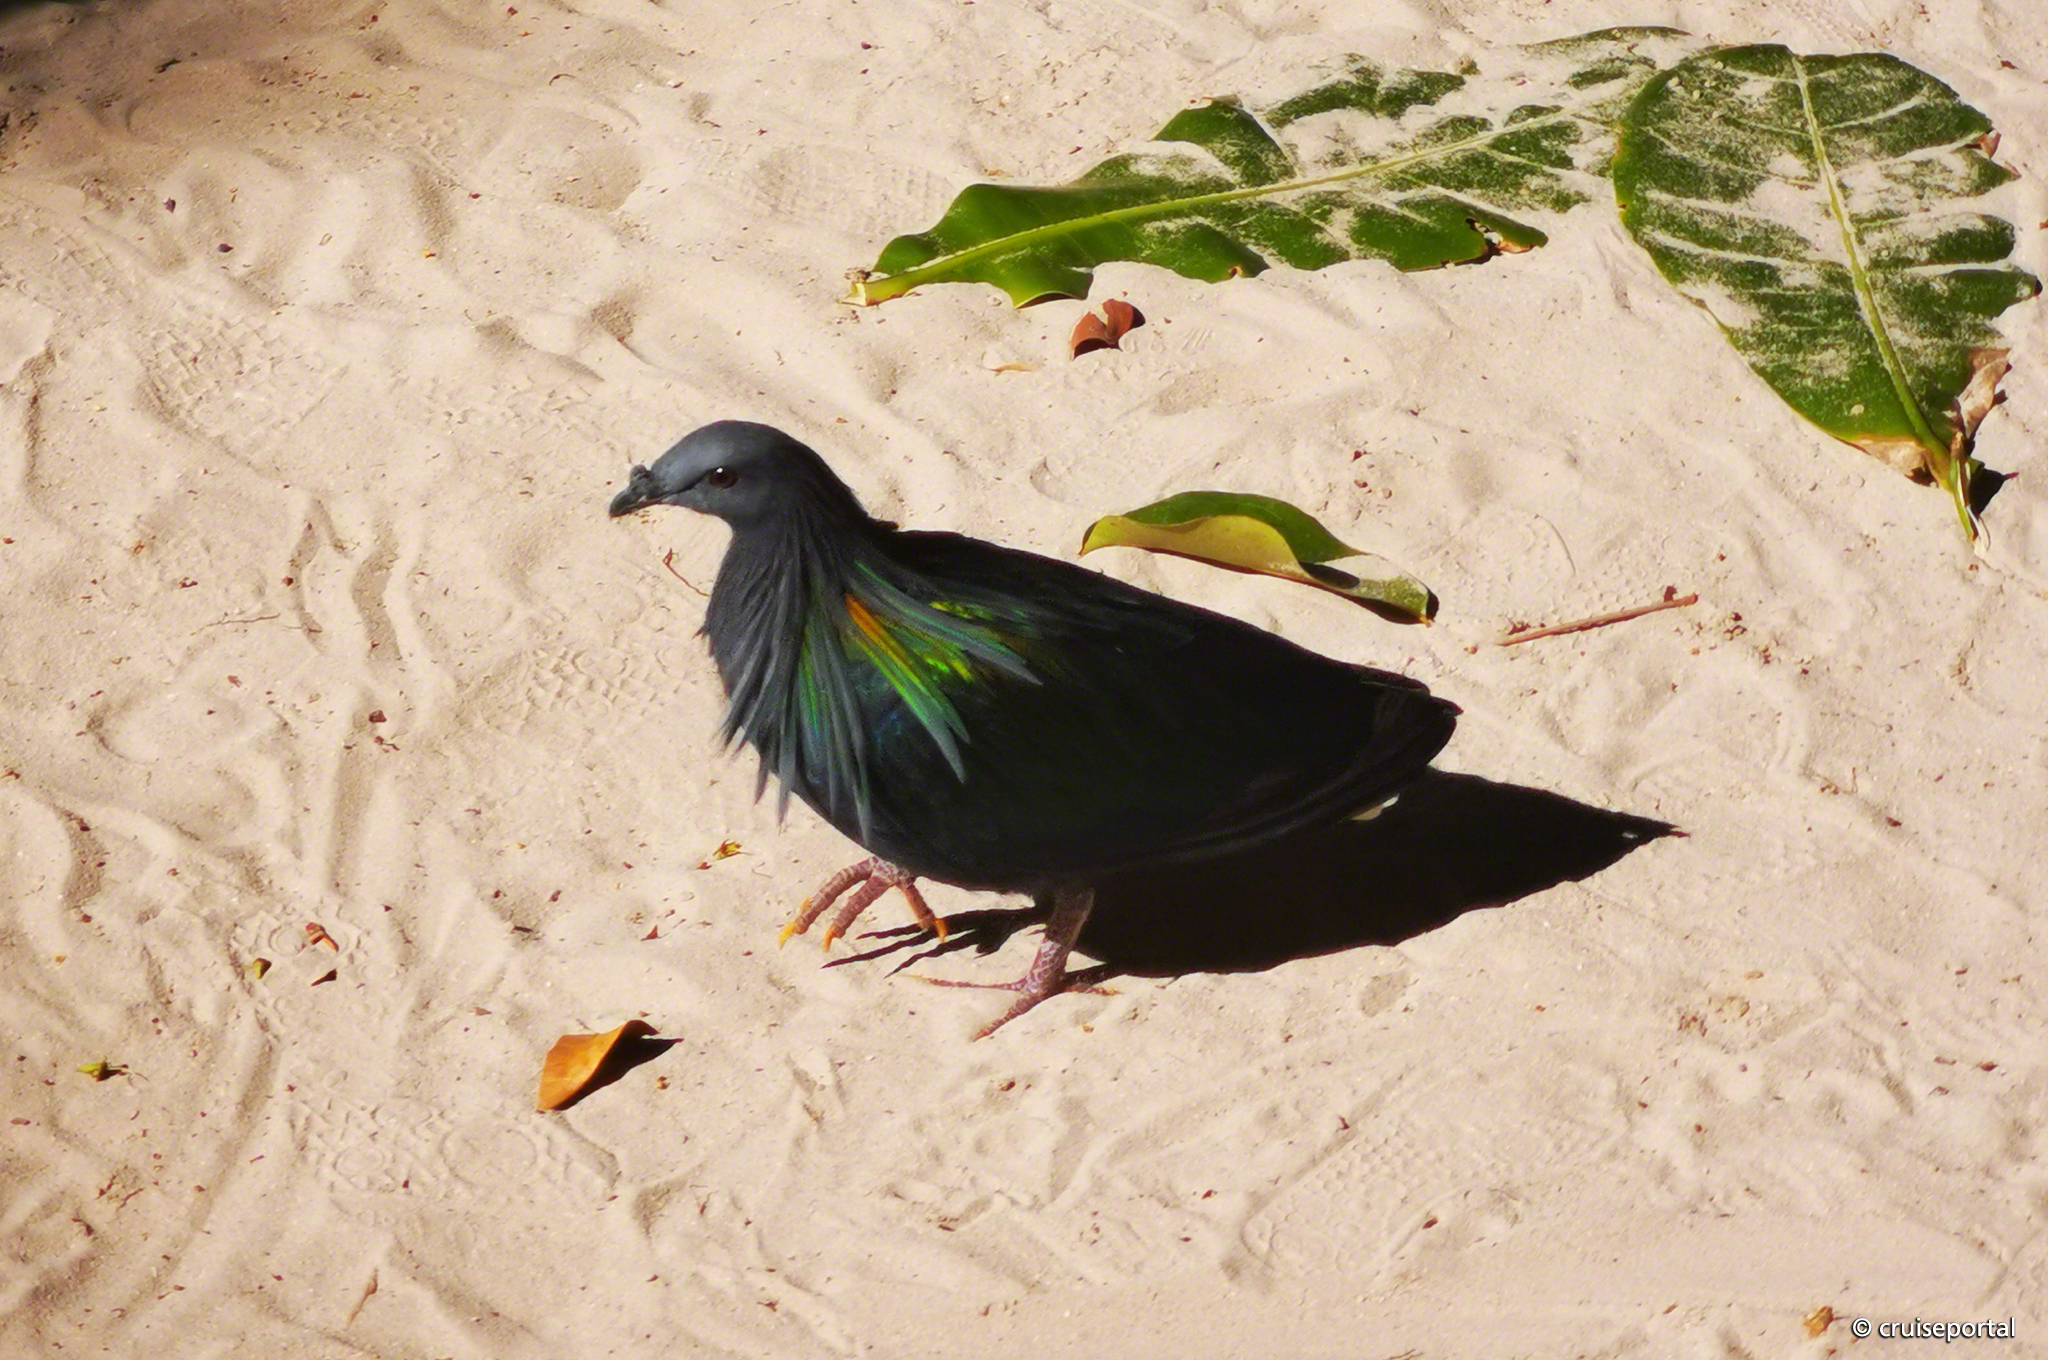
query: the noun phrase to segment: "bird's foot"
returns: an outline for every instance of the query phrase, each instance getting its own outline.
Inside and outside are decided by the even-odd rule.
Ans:
[[[949,932],[943,920],[934,914],[916,886],[916,874],[875,856],[834,873],[802,904],[797,914],[782,928],[777,944],[785,942],[791,935],[803,933],[855,883],[863,885],[831,916],[820,942],[826,948],[847,931],[865,909],[892,887],[901,889],[918,924],[942,942]]]
[[[1114,989],[1095,985],[1097,980],[1110,976],[1114,970],[1105,964],[1046,977],[1041,976],[1041,964],[1046,948],[1042,945],[1040,958],[1023,977],[1007,983],[989,983],[931,978],[916,974],[909,975],[929,984],[938,986],[1010,991],[1018,993],[1018,999],[996,1019],[979,1029],[971,1038],[978,1040],[988,1037],[1004,1025],[1029,1011],[1041,1002],[1059,994],[1071,992],[1109,996],[1116,994]]]
[[[1056,892],[1052,916],[1047,922],[1046,933],[1030,968],[1023,976],[1009,983],[985,983],[938,979],[912,975],[932,985],[1011,991],[1019,996],[1005,1012],[972,1035],[975,1041],[986,1037],[1054,995],[1071,992],[1114,995],[1114,990],[1095,985],[1115,972],[1108,964],[1068,971],[1065,964],[1092,906],[1093,890]]]

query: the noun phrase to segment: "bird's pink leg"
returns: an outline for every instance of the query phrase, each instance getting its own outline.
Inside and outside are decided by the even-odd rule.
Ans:
[[[834,873],[801,906],[798,913],[783,927],[777,943],[785,942],[791,935],[803,933],[855,883],[863,884],[834,914],[822,936],[821,945],[827,948],[848,930],[865,909],[892,887],[901,889],[918,924],[941,941],[949,934],[944,922],[933,913],[916,886],[916,874],[874,856]]]
[[[1067,992],[1114,993],[1093,984],[1113,971],[1104,965],[1067,972],[1066,963],[1093,905],[1093,889],[1055,889],[1053,910],[1045,928],[1045,935],[1031,966],[1021,978],[1009,983],[993,984],[922,978],[933,985],[982,988],[1017,992],[1019,998],[999,1017],[978,1031],[972,1038],[982,1039],[1052,996]]]

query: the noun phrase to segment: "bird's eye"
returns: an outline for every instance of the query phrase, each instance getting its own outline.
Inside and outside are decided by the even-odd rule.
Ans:
[[[711,486],[718,488],[728,488],[734,485],[738,479],[737,473],[726,467],[720,466],[714,468],[706,474],[706,479]]]

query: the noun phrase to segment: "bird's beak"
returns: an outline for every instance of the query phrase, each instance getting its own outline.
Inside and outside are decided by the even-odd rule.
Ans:
[[[627,515],[653,504],[660,499],[649,471],[644,465],[636,465],[631,468],[627,485],[612,501],[609,508],[609,516],[615,518]]]

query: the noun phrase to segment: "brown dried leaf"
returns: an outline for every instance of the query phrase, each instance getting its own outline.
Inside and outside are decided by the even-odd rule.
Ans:
[[[590,1091],[616,1077],[617,1073],[607,1071],[607,1064],[623,1041],[654,1035],[656,1031],[643,1020],[633,1019],[603,1034],[572,1034],[559,1037],[547,1054],[540,1077],[537,1109],[541,1111],[559,1110],[568,1106]]]
[[[1951,455],[1958,458],[1967,449],[1984,417],[2005,398],[1999,384],[2010,369],[2009,350],[2004,348],[1981,347],[1970,351],[1971,376],[1957,399],[1954,413],[1956,428],[1951,445]]]
[[[1802,1326],[1809,1337],[1818,1337],[1824,1333],[1836,1318],[1831,1306],[1821,1305],[1808,1314],[1803,1320]]]
[[[318,945],[323,944],[335,952],[339,952],[339,945],[326,930],[323,926],[316,922],[307,922],[305,928],[309,945]]]
[[[1076,324],[1070,338],[1070,354],[1075,358],[1098,349],[1120,348],[1120,339],[1130,331],[1144,324],[1144,317],[1134,306],[1121,299],[1108,299],[1103,305],[1102,314],[1085,313]]]
[[[1903,436],[1872,436],[1857,437],[1847,442],[1917,482],[1925,484],[1932,481],[1932,475],[1927,468],[1925,447],[1916,439]]]
[[[1091,311],[1083,315],[1076,324],[1070,336],[1070,356],[1075,358],[1098,349],[1117,347],[1109,337],[1107,325],[1102,318]]]

